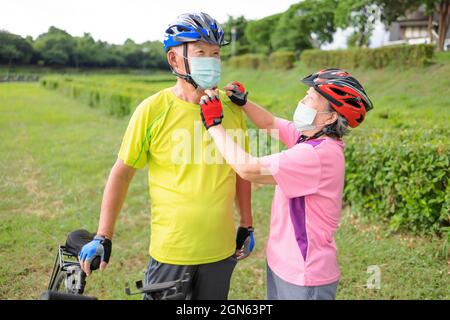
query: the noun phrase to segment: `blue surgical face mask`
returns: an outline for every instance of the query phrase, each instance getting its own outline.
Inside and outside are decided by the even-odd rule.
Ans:
[[[190,75],[195,82],[200,88],[205,89],[211,89],[215,87],[219,84],[220,80],[221,72],[221,60],[217,58],[213,57],[189,57],[191,71]]]
[[[302,131],[311,130],[316,128],[321,125],[313,125],[314,120],[317,114],[320,113],[330,113],[328,112],[318,112],[313,108],[307,106],[301,102],[300,101],[294,113],[293,118],[294,125],[297,130]]]

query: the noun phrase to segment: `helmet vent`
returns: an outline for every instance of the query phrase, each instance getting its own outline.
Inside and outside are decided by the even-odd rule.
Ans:
[[[203,26],[195,19],[193,19],[194,23],[198,26],[199,29],[203,29]]]
[[[355,99],[346,99],[345,101],[346,103],[351,105],[356,108],[360,109],[361,107]]]
[[[335,88],[330,88],[333,92],[341,96],[346,96],[347,94],[347,93],[339,89]]]
[[[177,26],[176,27],[178,32],[182,32],[189,31],[189,29],[183,26],[179,25]],[[169,30],[172,31],[169,33],[173,34],[174,33],[173,29]]]

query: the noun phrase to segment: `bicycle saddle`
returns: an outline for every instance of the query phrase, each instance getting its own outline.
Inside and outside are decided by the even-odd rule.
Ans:
[[[77,257],[77,259],[80,254],[81,250],[84,245],[93,240],[95,233],[90,233],[84,229],[78,229],[69,233],[66,240],[65,249],[67,252]],[[100,257],[96,256],[91,263],[91,270],[98,270],[100,263]]]
[[[94,239],[95,234],[91,233],[84,229],[80,229],[70,232],[67,237],[65,246],[67,252],[74,255],[78,257],[83,246]]]

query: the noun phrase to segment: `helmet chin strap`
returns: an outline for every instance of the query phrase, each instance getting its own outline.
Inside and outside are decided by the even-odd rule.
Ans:
[[[187,54],[188,50],[188,45],[189,44],[185,43],[183,45],[183,55],[186,73],[187,74],[181,74],[174,70],[170,64],[169,65],[173,74],[182,79],[183,79],[189,83],[196,89],[198,88],[198,86],[192,78],[190,74],[190,70],[188,60]]]
[[[314,135],[310,136],[307,136],[303,134],[301,134],[296,143],[301,143],[310,140],[316,139],[324,135],[332,134],[333,132],[329,125],[325,125],[321,130],[317,131]]]
[[[313,135],[311,136],[307,136],[303,134],[301,134],[296,143],[301,143],[309,140],[316,139],[325,134],[326,133],[325,128],[317,132]]]

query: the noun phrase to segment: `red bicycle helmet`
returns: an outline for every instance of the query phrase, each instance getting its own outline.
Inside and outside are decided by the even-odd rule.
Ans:
[[[329,68],[314,73],[302,79],[302,82],[315,89],[320,94],[329,101],[333,109],[341,115],[347,120],[350,127],[354,128],[363,122],[366,113],[373,108],[372,102],[370,100],[361,84],[352,76],[347,72],[343,70],[335,68]]]

